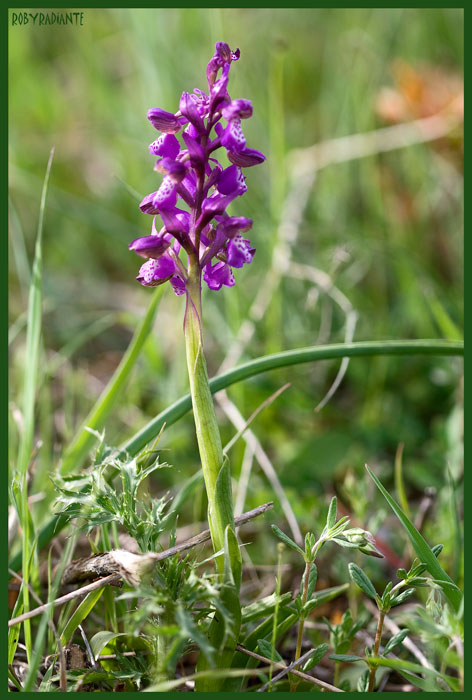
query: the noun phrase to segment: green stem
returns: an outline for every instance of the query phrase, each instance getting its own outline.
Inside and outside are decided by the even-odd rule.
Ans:
[[[305,618],[305,614],[302,612],[299,622],[295,658],[295,662],[300,658],[301,654]],[[306,562],[304,577],[304,585],[302,597],[302,610],[307,602],[310,571],[312,562]],[[299,679],[298,678],[294,679],[292,675],[292,680],[290,686],[290,692],[295,692]]]
[[[202,469],[208,500],[208,519],[215,552],[223,549],[225,528],[228,524],[234,531],[234,521],[231,491],[231,482],[229,470],[222,470],[223,462],[223,450],[210,388],[203,349],[201,318],[201,293],[200,270],[191,270],[190,278],[187,287],[187,303],[184,324],[187,363],[195,424]],[[223,555],[217,558],[217,569],[222,573],[224,564]],[[225,494],[224,503],[217,497],[221,493]],[[222,478],[226,483],[218,483]]]
[[[216,564],[222,586],[220,596],[230,618],[223,620],[216,611],[208,631],[208,638],[215,652],[215,668],[222,669],[230,667],[238,639],[241,620],[239,593],[241,573],[241,562],[239,548],[234,532],[234,521],[230,472],[228,461],[224,462],[222,446],[208,378],[203,348],[201,302],[201,272],[198,261],[189,256],[189,277],[187,283],[187,301],[184,324],[187,362],[193,411],[201,463],[208,501],[208,520],[215,553],[224,549],[224,555],[216,557]],[[196,684],[197,692],[220,691],[224,683],[224,677],[213,678],[209,675],[199,679]],[[197,667],[199,672],[209,670],[208,660],[201,653]],[[226,626],[231,623],[232,634],[228,636]]]
[[[275,607],[274,611],[271,644],[271,656],[269,674],[269,683],[267,692],[272,692],[272,683],[274,655],[277,638],[278,613],[279,611],[282,575],[282,558],[284,547],[283,543],[279,542],[278,545],[278,560],[275,599]]]

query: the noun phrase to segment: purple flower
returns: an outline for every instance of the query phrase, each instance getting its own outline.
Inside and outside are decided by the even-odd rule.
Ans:
[[[206,265],[203,277],[209,288],[213,290],[219,290],[223,285],[230,286],[234,286],[235,280],[230,265],[223,262],[217,262],[213,267],[210,262]]]
[[[165,176],[156,191],[146,196],[140,204],[142,212],[154,216],[151,234],[136,239],[129,244],[129,249],[148,260],[140,268],[137,279],[143,286],[155,286],[169,280],[177,296],[186,293],[189,275],[201,275],[211,290],[218,290],[223,286],[235,286],[233,269],[251,263],[255,253],[250,241],[242,236],[252,227],[252,221],[244,217],[229,216],[226,211],[230,203],[247,191],[243,169],[264,162],[265,156],[259,151],[248,147],[241,122],[253,115],[252,101],[245,99],[231,100],[228,91],[229,74],[232,63],[240,58],[239,48],[233,53],[226,42],[218,42],[213,56],[207,65],[208,94],[198,89],[182,93],[178,110],[174,113],[157,108],[149,110],[147,116],[152,125],[163,133],[148,147],[152,156],[160,156],[153,169]],[[232,165],[224,167],[219,163],[215,153],[223,147]],[[163,228],[158,232],[155,225],[157,214],[162,220]],[[179,199],[190,211],[177,207]],[[182,248],[187,253],[183,260],[179,257]],[[175,136],[180,133],[181,141]]]
[[[173,114],[158,108],[148,110],[147,117],[148,119],[157,130],[166,133],[173,134],[179,131],[182,127],[182,125],[177,117]]]

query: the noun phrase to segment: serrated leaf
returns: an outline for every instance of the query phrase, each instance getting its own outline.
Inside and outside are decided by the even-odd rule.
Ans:
[[[376,601],[377,595],[375,588],[367,575],[360,567],[355,564],[351,562],[348,566],[350,575],[352,579],[361,589],[364,593]]]
[[[409,631],[408,629],[404,629],[399,632],[392,637],[388,642],[384,648],[383,655],[386,655],[391,652],[397,647],[401,645],[406,637]]]
[[[273,523],[271,526],[272,530],[277,537],[289,547],[299,553],[305,558],[305,553],[293,540],[275,525]]]
[[[178,604],[175,614],[176,620],[180,627],[182,633],[189,637],[193,641],[197,644],[210,666],[213,666],[214,662],[214,650],[205,633],[204,635],[194,622],[191,616]]]
[[[441,582],[447,582],[442,591],[457,612],[460,605],[462,597],[461,592],[457,589],[450,588],[447,584],[454,583],[440,565],[434,553],[420,533],[383,486],[379,480],[366,465],[366,469],[376,485],[405,529],[416,553],[420,560],[425,563],[430,574],[437,580]]]

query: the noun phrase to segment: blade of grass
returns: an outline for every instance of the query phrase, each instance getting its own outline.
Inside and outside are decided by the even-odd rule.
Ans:
[[[404,485],[403,474],[403,456],[404,444],[400,443],[397,448],[394,465],[395,485],[396,490],[400,504],[407,517],[410,518],[410,514],[408,502]]]
[[[43,185],[35,249],[35,256],[28,300],[26,350],[28,361],[25,368],[23,406],[23,419],[24,425],[20,443],[18,461],[16,466],[18,473],[22,476],[26,473],[32,452],[34,431],[34,408],[38,374],[42,315],[42,246],[44,215],[51,167],[54,155],[54,149],[51,149]]]
[[[442,591],[453,607],[457,612],[461,602],[462,594],[448,575],[443,569],[439,563],[437,558],[426,541],[394,500],[389,494],[378,479],[366,464],[366,469],[374,482],[398,518],[405,529],[416,553],[420,560],[427,565],[427,570],[438,583],[445,582]]]
[[[77,628],[89,614],[100,598],[105,590],[105,586],[89,593],[76,609],[65,626],[60,639],[63,646],[66,646],[71,639],[74,633]]]
[[[450,493],[450,510],[453,527],[454,543],[455,549],[453,559],[453,564],[452,568],[454,581],[458,581],[460,573],[463,548],[463,540],[461,524],[459,514],[455,480],[448,465],[447,469],[448,485]]]
[[[322,360],[350,357],[385,355],[463,355],[463,343],[438,340],[415,340],[411,341],[368,341],[345,344],[338,344],[310,347],[278,353],[261,357],[241,365],[210,380],[210,389],[213,394],[235,383],[267,371],[293,365]],[[134,455],[156,436],[164,423],[169,426],[183,416],[191,407],[190,395],[186,395],[177,401],[151,421],[138,433],[122,445],[122,449]]]
[[[162,293],[163,287],[159,287],[152,297],[146,314],[136,329],[132,339],[121,361],[101,395],[80,428],[76,436],[65,453],[61,470],[62,475],[69,474],[81,466],[96,439],[94,435],[87,431],[86,426],[95,430],[102,429],[108,417],[127,381],[153,326],[158,306]]]
[[[25,368],[23,395],[23,429],[20,439],[18,459],[16,466],[20,492],[18,514],[22,531],[22,572],[24,584],[22,588],[23,609],[26,613],[29,609],[29,592],[31,552],[31,544],[34,537],[33,525],[28,505],[28,468],[33,450],[33,446],[35,419],[35,403],[38,377],[42,319],[42,245],[45,209],[50,175],[55,149],[51,148],[42,189],[33,268],[29,291],[27,318],[26,353],[27,360]],[[31,659],[32,651],[31,623],[27,620],[24,625],[24,637],[28,663]]]
[[[462,356],[464,351],[463,343],[440,340],[416,340],[412,341],[367,341],[348,344],[340,344],[310,347],[261,357],[226,372],[210,380],[210,389],[213,394],[235,383],[264,372],[287,366],[323,360],[347,357],[366,357],[378,355],[431,355]],[[133,456],[155,438],[164,425],[169,426],[176,422],[191,409],[191,399],[188,393],[159,414],[130,439],[121,445],[121,449]],[[68,519],[63,516],[56,516],[40,531],[38,539],[38,550],[42,549],[63,528]],[[20,565],[19,557],[14,557],[8,566],[16,571]]]

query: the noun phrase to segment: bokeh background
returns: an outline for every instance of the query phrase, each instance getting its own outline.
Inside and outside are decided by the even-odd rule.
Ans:
[[[237,271],[236,288],[204,293],[209,374],[214,374],[232,349],[259,293],[272,283],[269,300],[239,361],[279,350],[345,340],[347,312],[358,313],[354,339],[461,338],[462,283],[463,142],[461,116],[463,53],[463,11],[456,9],[207,9],[86,9],[83,26],[10,26],[9,30],[11,409],[12,460],[16,454],[25,352],[25,312],[42,183],[51,146],[55,147],[44,229],[44,310],[42,378],[37,404],[37,438],[41,440],[32,490],[39,496],[33,510],[38,523],[48,516],[53,490],[48,477],[58,466],[61,454],[119,362],[153,292],[134,281],[141,261],[127,250],[128,241],[149,233],[150,219],[137,208],[141,197],[157,188],[159,180],[146,146],[157,136],[145,115],[151,106],[176,111],[182,90],[205,89],[205,67],[219,39],[241,49],[241,60],[232,67],[229,93],[253,101],[254,116],[244,124],[248,145],[264,151],[268,162],[246,171],[249,193],[232,204],[232,212],[255,220],[250,237],[258,252],[252,265]],[[314,410],[335,381],[340,362],[325,362],[272,372],[232,388],[227,394],[245,418],[286,381],[292,384],[255,422],[252,429],[269,457],[302,529],[315,527],[330,494],[337,492],[344,508],[383,535],[394,551],[404,546],[391,535],[392,521],[364,478],[363,465],[369,462],[389,488],[393,488],[393,464],[399,444],[404,443],[403,466],[407,492],[414,513],[429,492],[435,518],[425,517],[425,533],[445,544],[445,563],[457,531],[451,524],[447,466],[460,487],[462,476],[461,362],[448,358],[353,359],[336,393],[319,412]],[[108,443],[119,444],[188,389],[181,326],[185,303],[168,289],[161,300],[155,327],[122,400],[105,428]],[[410,146],[355,159],[350,140],[338,147],[336,161],[307,173],[314,179],[307,192],[301,186],[300,149],[437,114],[452,123],[441,138],[425,143],[420,131]],[[191,415],[164,432],[161,445],[174,469],[159,472],[153,484],[157,494],[172,488],[198,470]],[[273,497],[273,488],[254,459],[246,500],[248,509]],[[230,453],[236,488],[244,459],[243,440]],[[188,521],[205,519],[202,492],[187,506]],[[236,429],[218,406],[224,443]],[[276,559],[267,534],[268,559]],[[283,520],[283,508],[276,501],[277,517]],[[276,250],[292,262],[284,267]],[[378,143],[388,145],[388,133]]]

